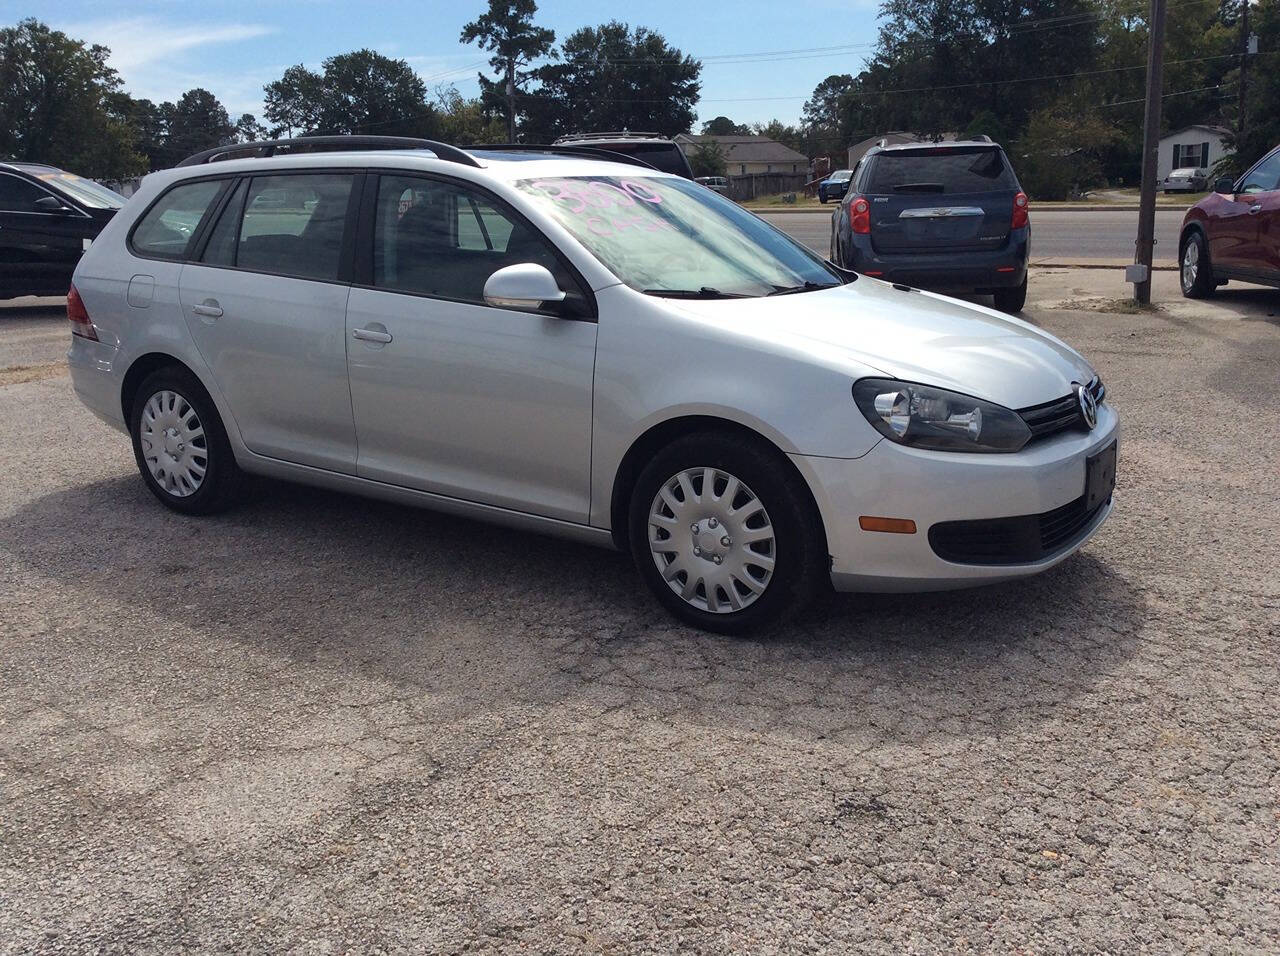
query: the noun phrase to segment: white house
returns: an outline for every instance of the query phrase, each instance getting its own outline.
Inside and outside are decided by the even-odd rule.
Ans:
[[[1213,166],[1227,151],[1225,140],[1230,132],[1225,128],[1207,125],[1194,125],[1165,134],[1159,141],[1157,175],[1159,180],[1163,180],[1175,169],[1193,167],[1211,170]]]
[[[776,173],[807,173],[809,166],[808,157],[784,145],[766,137],[757,135],[716,135],[678,134],[673,139],[688,158],[699,146],[711,142],[718,143],[726,160],[726,176],[753,174]]]

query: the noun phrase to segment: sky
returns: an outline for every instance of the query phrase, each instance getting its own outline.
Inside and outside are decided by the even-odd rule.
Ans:
[[[477,95],[476,71],[487,68],[483,50],[457,42],[462,26],[486,9],[488,1],[390,0],[266,0],[192,3],[179,0],[117,0],[109,3],[86,0],[0,0],[0,23],[8,25],[31,15],[74,37],[107,46],[130,94],[155,101],[173,100],[192,87],[206,87],[218,97],[234,119],[248,111],[262,120],[262,87],[298,62],[317,70],[325,57],[365,47],[408,62],[430,87],[453,83],[465,97]],[[834,73],[858,73],[876,38],[876,0],[809,0],[694,3],[687,0],[635,0],[631,3],[548,0],[538,10],[536,22],[555,31],[559,41],[577,28],[614,19],[655,30],[681,51],[704,60],[698,123],[723,114],[740,123],[798,120],[803,103],[819,81]]]

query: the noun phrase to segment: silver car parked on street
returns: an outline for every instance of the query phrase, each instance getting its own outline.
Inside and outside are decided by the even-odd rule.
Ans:
[[[76,393],[97,416],[130,435],[142,477],[159,501],[182,513],[209,514],[234,502],[246,472],[369,495],[632,551],[641,575],[668,610],[695,626],[736,633],[776,619],[829,584],[844,590],[923,590],[985,584],[1044,571],[1077,550],[1109,515],[1119,425],[1093,367],[1066,344],[1025,322],[975,305],[842,272],[739,206],[689,180],[632,164],[544,152],[465,151],[438,142],[322,139],[224,147],[150,176],[82,258],[67,302],[73,333],[69,358]]]

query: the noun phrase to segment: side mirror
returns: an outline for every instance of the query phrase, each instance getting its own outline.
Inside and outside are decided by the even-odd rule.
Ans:
[[[42,212],[64,215],[69,215],[75,211],[63,203],[58,199],[52,196],[47,196],[35,200],[34,207],[38,210]]]
[[[1234,180],[1228,177],[1221,177],[1215,181],[1213,188],[1214,193],[1227,194],[1234,194]]]
[[[535,263],[522,263],[505,267],[494,272],[485,283],[483,293],[486,303],[495,307],[536,311],[546,303],[563,301],[567,296],[559,287],[549,270]]]

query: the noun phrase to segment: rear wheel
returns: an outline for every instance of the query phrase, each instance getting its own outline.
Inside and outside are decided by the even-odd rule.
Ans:
[[[822,582],[827,560],[825,537],[814,505],[801,481],[773,449],[738,435],[705,432],[683,437],[659,453],[641,473],[632,494],[629,525],[632,553],[642,577],[660,602],[678,618],[698,628],[725,633],[741,633],[758,628],[807,603]]]
[[[997,290],[994,294],[994,304],[998,310],[1011,314],[1017,314],[1024,308],[1028,289],[1028,281],[1026,277],[1018,287]]]
[[[130,429],[137,465],[148,488],[166,506],[185,514],[208,514],[223,510],[238,499],[245,479],[236,462],[218,413],[201,384],[184,368],[167,366],[152,373],[143,381],[135,395],[130,415]]]
[[[1202,298],[1210,296],[1217,287],[1203,235],[1198,230],[1189,233],[1184,242],[1180,259],[1180,287],[1184,296],[1190,298]]]

